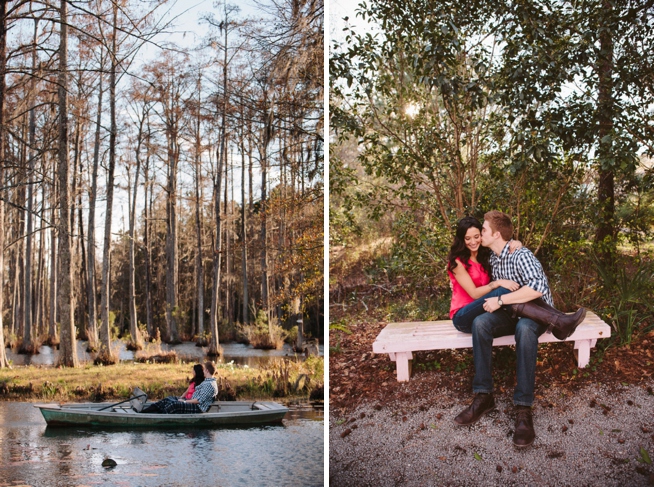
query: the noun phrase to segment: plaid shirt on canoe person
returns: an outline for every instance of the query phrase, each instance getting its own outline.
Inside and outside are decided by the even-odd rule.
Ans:
[[[214,398],[218,392],[217,380],[212,376],[216,369],[210,361],[203,365],[205,372],[205,379],[195,390],[191,399],[187,401],[181,400],[175,396],[170,396],[160,401],[153,403],[141,411],[141,413],[185,414],[193,414],[206,412],[210,407]]]

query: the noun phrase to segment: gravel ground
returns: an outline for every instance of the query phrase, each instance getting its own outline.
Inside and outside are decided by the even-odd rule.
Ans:
[[[654,382],[648,381],[645,385],[631,386],[592,385],[573,394],[552,388],[541,392],[534,405],[534,423],[536,439],[533,445],[524,449],[515,448],[512,442],[514,417],[511,393],[495,395],[496,409],[484,416],[474,426],[458,427],[452,419],[472,400],[472,395],[462,398],[448,391],[437,391],[428,406],[412,404],[410,400],[396,401],[393,405],[363,404],[343,418],[330,414],[329,433],[329,485],[334,486],[511,486],[515,485],[544,486],[654,486]]]

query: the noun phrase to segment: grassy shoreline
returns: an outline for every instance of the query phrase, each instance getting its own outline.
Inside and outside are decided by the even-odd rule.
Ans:
[[[76,368],[45,366],[16,366],[10,369],[0,369],[0,400],[9,401],[68,402],[97,402],[127,399],[134,385],[148,393],[148,398],[157,400],[170,395],[180,395],[185,391],[192,376],[192,363],[167,364],[122,362],[111,366],[86,365]],[[219,400],[232,400],[273,399],[285,402],[305,401],[320,395],[324,381],[324,357],[311,357],[303,361],[276,360],[261,368],[238,367],[232,364],[218,364],[215,376],[219,383]]]

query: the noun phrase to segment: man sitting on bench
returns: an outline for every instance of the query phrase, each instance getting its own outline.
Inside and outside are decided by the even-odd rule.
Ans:
[[[528,249],[522,248],[512,253],[509,252],[509,242],[514,234],[510,216],[498,211],[486,212],[481,234],[481,245],[491,249],[490,262],[493,277],[498,280],[509,280],[519,284],[519,289],[500,296],[487,298],[483,305],[484,313],[473,319],[471,328],[475,369],[473,391],[476,395],[471,405],[454,418],[458,425],[468,425],[474,423],[486,412],[494,409],[492,370],[492,344],[495,337],[514,334],[516,343],[517,367],[517,383],[514,395],[514,404],[516,408],[516,419],[513,441],[516,446],[522,447],[531,445],[535,437],[531,407],[534,397],[535,372],[539,336],[547,330],[553,330],[558,339],[566,339],[583,319],[585,313],[583,309],[578,312],[579,316],[569,317],[552,307],[553,302],[547,279],[540,263]]]
[[[203,368],[205,379],[201,384],[197,386],[191,399],[185,400],[172,395],[164,399],[154,403],[143,409],[141,413],[183,414],[191,414],[207,412],[218,392],[218,388],[216,380],[213,376],[215,372],[215,366],[210,362],[204,362]]]

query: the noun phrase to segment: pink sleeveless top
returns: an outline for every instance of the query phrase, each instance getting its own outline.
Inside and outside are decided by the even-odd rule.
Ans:
[[[193,394],[195,390],[195,383],[193,382],[191,382],[189,386],[189,388],[188,392],[185,397],[185,399],[192,399]]]
[[[448,274],[453,285],[450,313],[450,320],[455,315],[457,311],[475,300],[461,287],[452,272],[448,270]],[[490,277],[486,272],[481,264],[469,260],[470,268],[467,270],[476,288],[487,284],[490,282]],[[457,258],[458,265],[463,265],[463,263]]]

